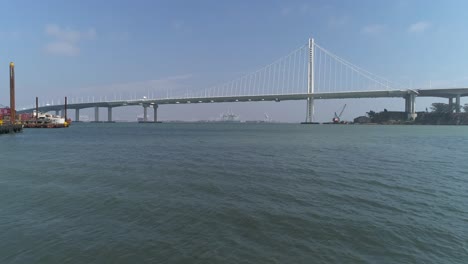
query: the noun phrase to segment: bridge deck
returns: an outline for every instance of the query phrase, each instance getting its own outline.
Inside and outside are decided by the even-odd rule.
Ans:
[[[418,92],[418,97],[439,97],[450,98],[457,97],[455,96],[459,95],[462,97],[468,96],[468,88],[450,88],[446,89],[423,89],[417,90]]]
[[[380,98],[403,97],[416,92],[411,90],[385,90],[381,91],[369,91],[347,92],[323,93],[306,94],[308,93],[296,94],[270,95],[242,96],[210,97],[180,98],[152,99],[129,100],[98,102],[72,103],[67,105],[67,109],[80,109],[96,107],[116,107],[140,105],[151,105],[155,104],[160,105],[178,104],[205,103],[239,102],[281,101],[300,100],[305,100],[310,97],[318,100],[335,99],[362,98]],[[39,110],[44,112],[51,111],[58,111],[64,109],[63,103],[58,105],[49,105],[39,107]],[[23,109],[17,112],[22,113],[32,112],[35,109]]]
[[[449,89],[430,89],[408,90],[392,90],[370,91],[332,92],[334,93],[319,93],[309,94],[305,93],[295,94],[282,94],[262,95],[248,96],[244,95],[234,96],[208,97],[178,98],[145,99],[131,100],[108,101],[100,102],[89,102],[68,104],[68,109],[81,109],[97,107],[117,107],[141,105],[158,105],[210,103],[237,102],[283,101],[298,100],[305,100],[310,97],[317,100],[338,99],[361,98],[404,98],[411,93],[419,97],[437,97],[452,98],[460,95],[461,97],[468,96],[468,88],[451,88]],[[51,111],[59,111],[64,109],[64,104],[57,105],[48,105],[39,107],[39,110],[44,112]],[[18,113],[24,113],[33,112],[34,108],[18,110]]]

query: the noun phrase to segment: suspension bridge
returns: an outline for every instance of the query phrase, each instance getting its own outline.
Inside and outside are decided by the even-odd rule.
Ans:
[[[108,112],[107,121],[113,121],[112,108],[139,105],[143,107],[143,119],[148,122],[148,108],[152,108],[154,113],[154,122],[158,121],[158,107],[162,105],[235,102],[248,102],[302,100],[306,100],[306,112],[305,123],[314,123],[314,100],[357,98],[401,98],[405,100],[405,111],[410,119],[416,117],[415,106],[415,97],[420,96],[444,97],[449,99],[450,104],[456,99],[455,104],[460,105],[460,97],[468,95],[468,88],[421,90],[406,89],[399,85],[372,73],[338,56],[319,45],[311,38],[307,43],[296,49],[287,55],[253,72],[244,75],[239,78],[205,89],[199,89],[175,95],[164,95],[131,99],[127,100],[120,98],[112,100],[96,100],[84,97],[71,99],[66,108],[75,110],[75,121],[79,121],[80,109],[94,108],[94,120],[99,121],[99,108],[107,108]],[[56,111],[57,114],[65,109],[65,103],[47,103],[37,106],[38,110],[42,112]],[[35,107],[31,106],[17,112],[24,113],[35,111]]]

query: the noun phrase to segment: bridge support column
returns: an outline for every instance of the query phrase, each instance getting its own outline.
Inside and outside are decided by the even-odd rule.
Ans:
[[[462,96],[458,95],[456,97],[455,107],[455,111],[456,113],[460,113],[461,107],[461,99],[460,97]]]
[[[112,107],[108,107],[108,122],[112,122]]]
[[[453,113],[453,99],[454,98],[450,97],[448,102],[449,112],[452,113]]]
[[[405,112],[406,112],[408,117],[406,118],[409,120],[415,120],[417,116],[415,109],[415,103],[416,95],[414,94],[408,94],[405,98]]]
[[[312,98],[308,98],[307,101],[307,110],[305,123],[311,123],[313,122],[314,110],[314,99]]]
[[[405,101],[405,113],[409,114],[407,113],[411,112],[409,110],[409,95],[406,95],[406,97],[404,97]]]
[[[158,121],[157,117],[157,113],[158,105],[156,104],[153,105],[154,115],[154,123],[157,123]]]
[[[143,115],[143,121],[145,122],[149,121],[147,119],[147,111],[148,105],[143,105],[143,110],[144,108]]]
[[[415,108],[415,102],[416,96],[415,94],[411,94],[410,97],[410,120],[415,120],[417,116]]]
[[[93,121],[98,122],[99,122],[99,107],[96,106],[95,109],[95,120]]]
[[[75,122],[79,122],[80,110],[81,109],[75,109]]]
[[[58,116],[60,115],[60,110],[55,110],[55,115]]]

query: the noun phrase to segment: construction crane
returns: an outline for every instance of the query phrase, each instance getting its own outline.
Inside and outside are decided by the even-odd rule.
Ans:
[[[341,121],[341,117],[347,105],[345,104],[342,108],[338,116],[336,112],[334,114],[334,118],[332,119],[333,123],[340,123]]]

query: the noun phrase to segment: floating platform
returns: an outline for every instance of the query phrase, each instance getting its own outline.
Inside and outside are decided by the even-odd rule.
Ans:
[[[0,126],[0,134],[2,134],[17,133],[22,132],[23,126],[24,125],[4,125]]]
[[[317,125],[321,123],[317,122],[301,122],[300,124],[313,125]]]

